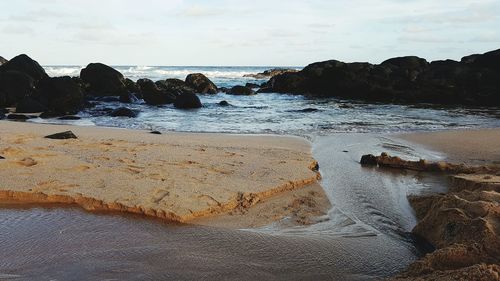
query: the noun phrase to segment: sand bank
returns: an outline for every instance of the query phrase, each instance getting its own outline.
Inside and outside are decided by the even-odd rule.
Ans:
[[[88,210],[112,210],[143,214],[180,222],[188,222],[194,219],[223,213],[244,214],[247,209],[285,192],[291,201],[304,197],[322,202],[317,206],[328,206],[327,200],[317,182],[319,175],[314,169],[316,163],[311,155],[309,143],[301,138],[277,136],[247,136],[237,135],[173,133],[154,135],[146,131],[109,128],[85,127],[8,122],[1,121],[0,126],[0,155],[6,159],[0,160],[0,199],[6,201],[19,201],[27,203],[68,203],[77,204]],[[274,212],[272,217],[261,218],[250,224],[257,225],[294,213],[293,207],[288,209],[271,204],[270,208],[282,209],[279,213]],[[59,140],[45,139],[45,135],[71,130],[79,139]],[[311,188],[310,192],[291,195],[287,192],[303,188]]]
[[[454,174],[450,175],[449,193],[418,196],[410,196],[410,202],[415,210],[418,221],[412,232],[430,242],[437,249],[413,264],[394,280],[498,280],[500,275],[500,171],[499,167],[500,159],[500,129],[484,130],[451,131],[430,133],[402,135],[404,139],[425,145],[430,148],[445,153],[447,161],[465,163],[465,165],[487,165],[490,169],[488,173],[471,171],[465,174]]]

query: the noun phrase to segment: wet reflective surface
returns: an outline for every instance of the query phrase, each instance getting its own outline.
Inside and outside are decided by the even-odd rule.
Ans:
[[[361,167],[357,161],[362,153],[383,151],[407,157],[425,156],[429,158],[440,157],[429,152],[412,149],[404,144],[374,135],[348,135],[314,138],[314,156],[319,162],[323,179],[322,184],[334,207],[321,223],[305,227],[281,228],[279,222],[261,229],[241,230],[229,230],[202,226],[176,225],[132,215],[88,213],[76,208],[56,206],[48,208],[38,206],[22,207],[4,204],[0,210],[0,279],[13,280],[188,280],[197,279],[220,280],[371,280],[396,274],[421,255],[419,248],[408,233],[415,224],[415,219],[406,199],[406,194],[445,189],[445,183],[438,177]]]

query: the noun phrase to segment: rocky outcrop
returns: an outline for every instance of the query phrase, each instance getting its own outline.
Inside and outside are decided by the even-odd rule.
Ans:
[[[48,110],[57,115],[74,114],[84,108],[84,95],[83,91],[77,82],[72,78],[68,76],[61,77],[47,78],[40,82],[38,87],[39,95],[39,100],[47,106]]]
[[[146,103],[152,105],[156,105],[169,104],[173,103],[176,99],[176,95],[164,89],[159,88],[152,80],[148,79],[141,79],[137,81],[137,85],[140,87],[143,98]]]
[[[204,75],[200,73],[193,73],[195,74],[190,74],[185,78],[186,85],[192,88],[199,94],[217,94],[218,91],[217,86]]]
[[[192,93],[193,95],[196,91],[193,88],[189,86],[183,81],[179,79],[172,78],[170,79],[162,80],[158,81],[155,83],[158,87],[159,88],[173,95],[178,96],[183,94],[187,94]]]
[[[410,196],[409,201],[415,211],[418,221],[412,232],[416,236],[424,239],[437,249],[413,264],[405,271],[391,280],[498,280],[500,271],[500,205],[500,169],[497,165],[487,166],[474,166],[458,165],[444,162],[414,161],[408,161],[382,153],[381,156],[366,155],[362,157],[361,164],[375,166],[445,173],[451,174],[449,193],[420,196]]]
[[[88,94],[96,96],[119,96],[128,92],[125,79],[122,74],[118,71],[104,64],[100,63],[91,63],[85,68],[81,70],[80,77],[84,83],[88,84]]]
[[[20,72],[25,74],[29,76],[36,82],[48,77],[45,71],[37,62],[26,55],[24,53],[13,58],[9,61],[5,63],[0,66],[0,75],[5,72],[14,71]]]
[[[254,95],[255,93],[255,91],[250,88],[243,86],[239,86],[239,85],[231,88],[227,93],[227,94],[234,95]]]
[[[17,104],[16,109],[16,113],[36,113],[43,112],[47,110],[47,107],[42,104],[39,102],[29,97],[26,97]]]
[[[196,94],[191,93],[187,93],[177,97],[174,103],[174,107],[181,109],[188,109],[201,108],[202,104],[200,100]]]
[[[0,106],[14,106],[20,101],[35,94],[35,81],[32,77],[25,73],[18,71],[10,71],[0,72],[0,91],[4,93],[3,102]]]
[[[244,77],[248,77],[257,79],[261,79],[272,78],[272,77],[286,73],[292,73],[297,72],[299,71],[295,69],[283,68],[273,68],[275,69],[270,69],[265,71],[261,73],[253,74],[246,74],[242,76]]]
[[[394,58],[385,61],[378,65],[367,63],[346,63],[335,60],[313,63],[296,73],[284,73],[271,78],[261,91],[282,93],[303,94],[320,97],[333,97],[395,103],[423,103],[475,105],[496,106],[500,105],[500,97],[498,93],[500,89],[500,71],[499,66],[500,49],[483,54],[464,57],[460,62],[451,60],[428,62],[424,59],[413,56]]]

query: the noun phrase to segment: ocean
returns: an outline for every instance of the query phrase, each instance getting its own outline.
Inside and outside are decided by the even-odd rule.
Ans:
[[[316,135],[329,135],[333,133],[361,132],[382,133],[472,128],[500,127],[500,108],[462,107],[449,107],[430,105],[397,105],[368,103],[330,98],[311,98],[299,95],[265,93],[252,96],[237,96],[220,93],[216,95],[199,95],[204,106],[200,109],[190,110],[175,109],[172,105],[158,106],[151,106],[144,104],[122,104],[118,102],[101,102],[95,107],[79,113],[82,119],[75,121],[63,121],[55,119],[34,119],[33,122],[74,124],[88,126],[105,126],[166,131],[277,134],[289,134],[305,136]],[[250,83],[261,84],[267,80],[244,77],[244,75],[258,73],[275,67],[271,66],[256,67],[217,66],[113,66],[126,77],[135,81],[141,78],[148,78],[154,81],[170,78],[184,79],[190,73],[203,73],[219,87],[229,87]],[[124,106],[140,111],[138,118],[116,118],[100,114],[104,108],[114,108]],[[80,71],[85,66],[43,66],[50,76],[78,76]],[[232,106],[222,107],[217,104],[223,100],[228,101]],[[298,69],[302,67],[286,67]]]

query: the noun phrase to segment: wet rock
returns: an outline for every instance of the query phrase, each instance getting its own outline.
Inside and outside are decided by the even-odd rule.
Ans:
[[[270,78],[275,76],[280,75],[284,73],[293,73],[298,71],[296,69],[276,68],[274,69],[270,69],[265,71],[261,73],[253,74],[245,74],[244,77],[249,77],[257,79],[261,79]]]
[[[451,60],[437,61],[429,63],[424,59],[414,56],[394,58],[385,61],[378,65],[366,63],[348,63],[332,60],[310,64],[302,70],[296,73],[285,73],[272,77],[260,91],[281,93],[302,94],[319,97],[332,97],[392,103],[419,103],[454,104],[496,106],[500,105],[500,95],[497,94],[500,89],[500,69],[499,65],[500,49],[483,54],[464,57],[460,62]]]
[[[171,104],[176,100],[176,96],[174,94],[170,93],[163,89],[160,89],[152,80],[148,79],[141,79],[137,81],[137,83],[141,89],[144,101],[148,104],[152,105],[156,105]]]
[[[10,61],[6,62],[0,66],[0,73],[5,72],[14,71],[23,73],[29,76],[36,82],[48,77],[45,71],[37,62],[26,55],[22,54],[11,59]]]
[[[66,132],[62,132],[45,136],[45,138],[52,139],[77,139],[77,137],[73,132],[69,131],[64,131]]]
[[[219,86],[218,91],[222,93],[227,93],[230,89],[226,87],[220,87]]]
[[[81,70],[80,77],[84,83],[88,84],[89,95],[100,96],[119,96],[128,92],[127,88],[125,84],[125,79],[122,74],[118,71],[104,64],[100,63],[91,63],[85,68]]]
[[[0,66],[6,63],[7,62],[9,61],[1,56],[0,57]]]
[[[204,94],[217,94],[218,91],[217,86],[204,75],[200,73],[193,73],[195,74],[190,74],[185,78],[186,85],[192,88],[197,92],[195,93]]]
[[[6,158],[0,155],[0,160],[4,160]],[[1,57],[0,56],[0,58],[1,58]]]
[[[82,117],[71,115],[65,115],[67,116],[62,116],[57,119],[61,120],[80,120],[81,118]]]
[[[0,120],[2,120],[6,118],[6,117],[5,113],[0,111]]]
[[[221,106],[226,107],[226,106],[230,106],[231,104],[228,102],[224,100],[222,101],[221,101],[218,103],[220,107]]]
[[[183,109],[188,109],[201,108],[202,106],[201,102],[197,95],[195,94],[189,93],[191,94],[184,94],[180,96],[175,100],[174,105],[176,108]]]
[[[112,111],[109,115],[109,116],[116,117],[126,117],[133,118],[137,117],[138,114],[137,111],[125,107],[121,107]]]
[[[163,134],[159,131],[158,131],[154,130],[156,131],[151,131],[150,134],[153,134],[159,135]]]
[[[135,94],[131,93],[127,93],[119,97],[119,101],[123,103],[139,103],[140,101],[140,100]]]
[[[361,158],[360,163],[362,165],[372,166],[376,166],[378,163],[377,157],[371,154],[367,155],[363,155]]]
[[[256,88],[260,88],[260,85],[258,84],[252,83],[248,82],[250,83],[246,83],[245,86],[246,87],[252,89]]]
[[[61,115],[74,114],[83,109],[85,105],[84,94],[80,85],[72,78],[68,76],[49,78],[41,80],[38,86],[39,98],[47,107],[53,113]]]
[[[8,116],[7,114],[7,119],[11,120],[24,121],[30,119],[36,118],[38,117],[33,115],[15,114],[9,114]]]
[[[136,94],[140,95],[141,93],[140,87],[135,82],[128,78],[125,78],[124,83],[126,88],[129,93]]]
[[[159,87],[157,88],[159,88],[175,96],[177,96],[188,93],[193,93],[193,95],[196,91],[193,88],[189,86],[183,81],[179,79],[175,79],[171,79],[161,80],[154,83]]]
[[[32,77],[25,73],[17,71],[7,71],[3,72],[0,72],[0,90],[3,94],[4,106],[14,106],[20,101],[27,97],[34,95],[35,91],[35,81]]]
[[[47,110],[47,107],[39,102],[31,98],[27,97],[22,100],[17,104],[16,109],[16,113],[34,113],[43,112]]]
[[[253,95],[256,93],[253,90],[244,86],[233,86],[227,93],[227,94],[234,95]]]

